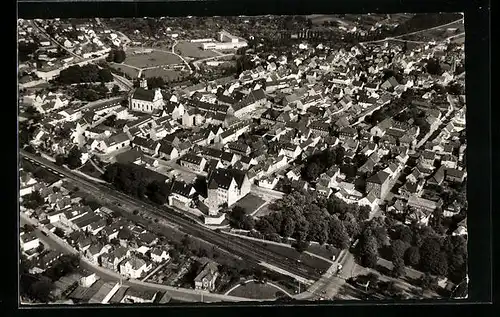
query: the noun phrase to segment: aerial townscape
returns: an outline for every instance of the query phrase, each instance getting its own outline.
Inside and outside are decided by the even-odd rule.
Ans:
[[[462,13],[339,15],[118,18],[18,20],[19,210],[20,304],[104,304],[212,302],[276,302],[466,298],[468,286],[467,263],[467,197],[464,20]]]

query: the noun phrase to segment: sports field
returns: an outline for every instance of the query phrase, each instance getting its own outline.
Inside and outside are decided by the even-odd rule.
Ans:
[[[184,57],[202,58],[206,58],[218,56],[218,54],[217,53],[210,50],[203,50],[201,47],[201,43],[193,43],[186,41],[180,41],[175,47],[175,49],[176,53]]]
[[[119,64],[113,63],[112,66],[114,68],[117,70],[125,73],[132,78],[136,78],[140,72],[136,69],[123,64]]]
[[[145,78],[154,77],[160,77],[164,79],[165,80],[174,80],[178,79],[181,75],[181,73],[177,71],[173,70],[167,70],[163,69],[160,67],[157,68],[144,70],[142,73],[143,74]]]
[[[123,64],[130,65],[139,68],[144,68],[158,66],[162,65],[177,64],[183,63],[183,61],[177,56],[171,53],[162,51],[158,51],[154,50],[147,53],[134,54],[133,52],[142,50],[142,48],[129,48],[127,51],[127,56]],[[148,48],[143,48],[147,52]]]

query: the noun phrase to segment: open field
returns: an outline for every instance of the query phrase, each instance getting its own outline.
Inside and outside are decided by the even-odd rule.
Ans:
[[[121,71],[123,72],[132,78],[136,78],[138,76],[139,72],[138,70],[128,66],[124,64],[118,64],[114,63],[113,62],[112,67],[119,71]]]
[[[129,52],[124,62],[124,64],[130,65],[139,68],[144,68],[172,64],[179,64],[183,61],[177,56],[167,52],[158,51],[154,50],[152,52],[143,54],[132,54],[136,50],[141,50],[141,48],[129,48]]]
[[[264,201],[261,197],[251,194],[248,194],[243,198],[236,203],[236,205],[243,208],[247,214],[251,214],[252,213],[265,203],[265,199]]]
[[[423,31],[416,34],[401,37],[402,40],[421,41],[439,41],[465,32],[464,24],[461,20],[452,24],[430,30]]]
[[[199,58],[206,58],[218,56],[219,55],[215,52],[208,50],[203,50],[201,47],[201,43],[193,43],[185,41],[180,41],[175,47],[175,51],[180,55],[188,57]]]
[[[144,70],[142,73],[143,74],[145,78],[152,77],[162,77],[163,79],[171,81],[171,80],[175,80],[181,77],[181,73],[178,71],[164,69],[160,67],[157,68]]]
[[[276,294],[277,292],[284,293],[277,288],[269,284],[260,284],[253,282],[249,282],[244,285],[240,285],[235,289],[231,291],[228,295],[248,298],[255,299],[272,299],[277,298]]]

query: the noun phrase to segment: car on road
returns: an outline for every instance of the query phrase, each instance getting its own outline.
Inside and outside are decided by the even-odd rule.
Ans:
[[[41,232],[43,235],[47,236],[47,233],[45,231],[41,231]]]

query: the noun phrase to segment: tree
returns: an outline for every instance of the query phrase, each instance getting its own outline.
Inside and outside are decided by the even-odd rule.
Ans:
[[[113,56],[115,64],[116,63],[121,63],[126,60],[126,55],[124,51],[122,50],[116,50]]]
[[[406,249],[408,249],[409,246],[404,242],[403,241],[398,239],[399,240],[393,240],[391,243],[392,256],[392,260],[394,261],[397,259],[403,259]]]
[[[81,158],[82,154],[80,150],[75,145],[69,152],[66,158],[66,162],[68,166],[69,167],[73,169],[80,167],[82,165]]]
[[[422,288],[423,289],[436,290],[438,286],[437,279],[432,277],[429,273],[426,272],[421,278],[420,277],[419,283]]]
[[[329,240],[330,244],[331,244],[337,248],[342,249],[347,249],[349,246],[349,237],[345,228],[341,221],[335,218],[331,218],[329,224]]]
[[[115,86],[114,84],[111,91],[112,95],[116,96],[117,95],[120,93],[120,89],[118,85],[115,84]]]
[[[415,246],[412,246],[406,250],[405,255],[405,262],[407,265],[414,266],[418,265],[418,264],[420,261],[420,257],[419,248]]]
[[[281,231],[281,233],[283,237],[290,237],[293,233],[295,229],[295,220],[291,217],[284,217],[282,224]]]
[[[33,191],[33,192],[29,194],[26,198],[26,202],[24,204],[26,208],[31,209],[35,209],[43,205],[44,204],[44,200],[43,198],[38,191]]]
[[[307,250],[308,246],[309,246],[309,242],[301,240],[298,240],[295,245],[296,250],[301,253]]]
[[[38,247],[36,248],[36,252],[39,253],[43,252],[44,248],[45,248],[43,243],[39,243]]]
[[[241,207],[239,206],[235,206],[229,214],[229,221],[231,226],[235,228],[247,230],[251,230],[255,227],[255,223],[252,217],[246,214],[245,210]]]
[[[393,258],[392,264],[393,262],[393,268],[392,272],[394,276],[399,278],[400,277],[406,275],[405,266],[405,265],[404,261],[402,257],[400,259],[399,257],[394,259]]]
[[[420,248],[420,263],[424,271],[439,275],[445,276],[447,274],[448,266],[446,253],[441,251],[441,247],[440,242],[437,237],[430,236],[425,239],[422,244]]]
[[[53,285],[49,278],[42,276],[39,280],[32,284],[31,287],[30,293],[38,300],[44,303],[48,303],[49,301],[49,295],[54,286]]]
[[[62,238],[62,236],[63,238],[65,234],[64,232],[60,227],[56,227],[54,231],[54,234]]]
[[[360,240],[360,250],[359,254],[360,256],[361,264],[366,267],[373,268],[376,266],[378,259],[378,246],[377,239],[372,235],[368,232],[363,232],[362,236]]]
[[[366,206],[360,206],[357,219],[358,219],[359,222],[361,222],[369,219],[370,211],[370,207]]]

